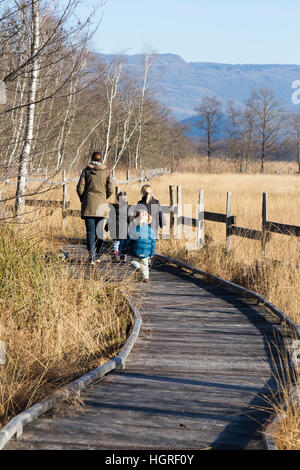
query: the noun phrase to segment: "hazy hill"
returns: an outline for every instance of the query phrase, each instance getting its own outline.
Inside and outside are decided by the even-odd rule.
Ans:
[[[236,65],[195,62],[187,63],[180,56],[172,54],[155,54],[151,77],[155,79],[155,86],[158,90],[160,101],[170,107],[177,119],[182,120],[195,115],[194,109],[204,95],[215,95],[225,104],[230,98],[237,103],[241,103],[249,96],[251,89],[255,86],[259,88],[265,86],[273,89],[278,97],[283,99],[285,108],[300,112],[300,106],[293,105],[291,98],[293,90],[291,86],[293,81],[300,80],[300,65]],[[143,55],[127,55],[127,71],[141,71]],[[105,61],[110,62],[114,56],[99,54]]]

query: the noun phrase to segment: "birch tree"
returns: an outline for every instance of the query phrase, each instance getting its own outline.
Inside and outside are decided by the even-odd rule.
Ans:
[[[20,216],[24,213],[25,201],[28,173],[28,168],[33,136],[33,131],[35,112],[35,98],[37,89],[37,85],[39,73],[39,58],[37,54],[40,45],[39,24],[39,11],[40,9],[39,0],[31,0],[31,28],[32,32],[31,45],[31,56],[30,60],[31,64],[30,78],[28,90],[28,100],[25,131],[23,147],[19,159],[19,168],[17,184],[15,208],[18,216]]]
[[[1,159],[7,173],[17,169],[18,176],[15,206],[17,214],[20,218],[23,213],[29,171],[38,163],[44,162],[57,170],[62,167],[66,143],[69,137],[76,113],[74,107],[77,95],[92,83],[87,78],[89,74],[85,69],[88,42],[91,36],[90,25],[91,15],[76,24],[73,17],[80,0],[67,0],[62,7],[57,2],[51,3],[47,0],[14,0],[14,8],[10,6],[4,11],[3,20],[0,26],[0,65],[2,77],[8,91],[7,105],[0,113],[1,146],[7,149]],[[50,161],[55,156],[56,166]]]
[[[139,120],[138,137],[136,145],[135,158],[135,168],[137,169],[139,168],[140,160],[140,153],[142,134],[143,125],[142,125],[144,106],[145,97],[147,84],[148,75],[152,65],[152,59],[150,55],[146,55],[145,57],[144,64],[144,72],[143,83],[141,93],[140,103],[139,110]]]

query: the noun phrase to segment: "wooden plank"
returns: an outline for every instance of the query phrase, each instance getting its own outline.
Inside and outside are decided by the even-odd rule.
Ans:
[[[186,225],[187,226],[196,228],[198,225],[198,220],[196,218],[192,218],[185,216],[180,216],[182,217],[178,218],[178,224]]]
[[[174,238],[177,239],[181,240],[182,238],[182,222],[181,224],[182,216],[182,194],[181,187],[179,184],[177,187],[176,193],[177,191],[177,206],[176,211],[177,215],[176,228],[176,233],[174,234]]]
[[[263,232],[258,230],[250,229],[233,225],[232,224],[231,231],[232,235],[233,235],[244,238],[261,241],[263,236]],[[266,234],[267,240],[269,242],[271,238],[271,234],[267,233],[269,234]]]
[[[175,215],[175,187],[171,185],[169,187],[170,205],[170,235],[173,236],[174,234]]]
[[[42,200],[30,199],[26,199],[25,201],[25,205],[28,206],[32,207],[36,206],[43,207],[49,207],[62,208],[63,206],[63,201]],[[66,204],[67,209],[70,205],[70,201],[66,202]]]
[[[68,217],[68,216],[73,217],[81,217],[81,212],[80,210],[68,209],[65,212],[65,216]]]
[[[115,187],[115,201],[117,204],[118,200],[117,197],[120,191],[120,188],[117,184]]]
[[[198,213],[197,222],[197,247],[201,249],[202,248],[203,248],[205,243],[204,230],[204,224],[205,216],[204,218],[205,213],[204,208],[204,189],[201,189],[199,195]]]
[[[227,224],[226,223],[227,217],[226,219],[226,214],[223,214],[205,211],[204,213],[204,217],[206,221],[218,222]],[[236,222],[236,217],[234,216],[232,216],[229,220],[232,225],[234,225]]]
[[[265,225],[266,229],[266,231],[279,234],[297,237],[300,237],[300,226],[297,226],[280,223],[267,221]]]
[[[265,255],[266,251],[267,241],[266,237],[267,229],[266,231],[267,217],[267,193],[263,193],[262,198],[262,233],[263,235],[261,240],[262,248],[262,254]]]
[[[226,208],[226,243],[225,250],[227,254],[228,254],[231,249],[231,242],[232,236],[231,229],[233,224],[232,221],[232,193],[228,191],[227,195]]]

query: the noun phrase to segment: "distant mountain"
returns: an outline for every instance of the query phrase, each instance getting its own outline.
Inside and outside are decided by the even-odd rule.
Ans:
[[[205,95],[216,95],[224,105],[231,99],[237,104],[242,104],[254,87],[260,88],[264,86],[273,89],[277,97],[282,99],[286,110],[300,111],[300,105],[293,104],[291,99],[293,91],[292,84],[295,80],[300,80],[300,65],[233,65],[212,63],[194,62],[187,63],[180,56],[172,54],[155,54],[150,78],[154,80],[160,101],[171,109],[179,121],[196,115],[194,109]],[[143,55],[126,55],[127,71],[142,72]],[[96,54],[107,62],[111,62],[113,56],[105,54]]]

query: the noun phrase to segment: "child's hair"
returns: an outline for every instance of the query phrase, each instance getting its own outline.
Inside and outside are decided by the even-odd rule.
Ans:
[[[152,198],[152,189],[151,185],[147,184],[146,184],[142,186],[141,191],[142,195],[145,196],[146,196],[146,203],[148,204]]]
[[[147,217],[148,221],[148,225],[152,225],[151,224],[152,219],[150,214],[145,210],[139,210],[141,211],[137,211],[134,217],[134,220],[137,222],[139,222],[139,220],[142,216]]]
[[[117,196],[117,200],[119,203],[120,198],[126,199],[127,201],[127,193],[126,191],[122,191],[118,193]]]

